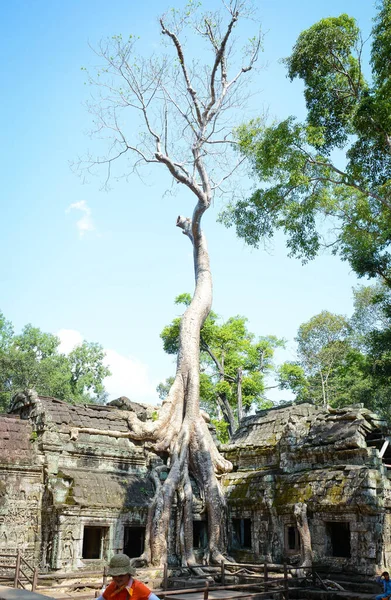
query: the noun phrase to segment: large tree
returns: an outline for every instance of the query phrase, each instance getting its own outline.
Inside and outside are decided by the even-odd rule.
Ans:
[[[303,81],[307,113],[306,122],[300,123],[292,116],[269,125],[259,119],[237,128],[237,136],[242,154],[250,158],[259,185],[250,198],[233,203],[222,217],[226,224],[235,226],[238,235],[256,247],[264,237],[271,237],[277,228],[285,232],[290,253],[306,260],[313,258],[322,247],[327,247],[347,261],[359,276],[378,277],[391,287],[391,64],[390,59],[391,37],[391,0],[381,0],[372,35],[372,48],[370,64],[365,66],[365,71],[372,69],[371,77],[364,79],[363,41],[355,19],[345,14],[321,20],[300,34],[291,55],[285,62],[291,80],[297,78]]]
[[[351,325],[352,321],[341,315],[331,313],[323,310],[320,314],[314,316],[308,321],[300,325],[296,339],[297,347],[298,361],[283,364],[279,369],[279,379],[281,388],[292,390],[298,400],[311,400],[326,407],[330,405],[336,407],[359,402],[369,403],[370,396],[373,391],[374,383],[368,372],[369,362],[367,356],[361,352],[356,341],[362,337],[357,336]]]
[[[127,175],[142,163],[159,165],[167,169],[174,181],[186,187],[194,199],[194,209],[191,217],[178,216],[176,223],[193,247],[195,288],[192,299],[181,320],[176,375],[156,421],[143,423],[134,415],[129,417],[129,437],[152,442],[156,451],[168,456],[169,474],[162,484],[156,469],[152,473],[156,486],[156,492],[149,511],[143,560],[156,565],[167,561],[168,528],[175,498],[179,525],[177,533],[178,545],[184,564],[194,565],[192,507],[192,478],[196,481],[203,499],[208,522],[208,560],[220,562],[226,546],[225,531],[221,524],[225,509],[225,503],[216,474],[228,471],[233,467],[218,452],[206,422],[200,412],[199,394],[200,386],[200,331],[210,311],[212,302],[212,279],[206,240],[201,227],[202,218],[211,205],[214,195],[235,169],[231,154],[232,143],[230,119],[236,108],[242,109],[244,98],[239,85],[243,76],[251,70],[257,58],[260,46],[259,35],[250,40],[242,62],[231,60],[233,34],[240,18],[245,16],[245,1],[231,0],[223,4],[223,13],[199,13],[199,5],[191,1],[183,11],[172,10],[160,19],[160,29],[170,55],[160,54],[145,58],[135,55],[135,37],[116,36],[101,44],[97,52],[103,67],[89,80],[100,91],[91,106],[97,130],[112,135],[107,157],[87,159],[86,168],[106,166],[109,177],[115,162],[124,158],[123,169]],[[186,42],[196,34],[194,57],[187,54]],[[128,112],[140,117],[141,135],[134,121],[129,127]],[[202,65],[199,57],[209,51],[210,62]]]
[[[373,286],[359,286],[354,291],[354,302],[355,310],[350,322],[354,333],[354,345],[365,355],[364,372],[371,388],[365,405],[382,413],[386,418],[390,419],[391,408],[391,289],[384,284],[378,283]]]
[[[319,315],[312,317],[307,323],[303,323],[299,328],[296,339],[298,346],[298,356],[308,377],[313,379],[315,382],[319,381],[319,386],[321,393],[322,404],[327,407],[330,400],[330,382],[333,373],[346,357],[350,347],[347,338],[349,333],[349,329],[347,319],[341,315],[336,315],[323,310]]]
[[[103,379],[111,374],[109,370],[103,363],[105,354],[102,347],[98,344],[85,341],[74,349],[67,355],[59,352],[60,341],[58,337],[29,324],[25,326],[20,334],[16,335],[11,324],[0,311],[0,406],[3,410],[7,408],[14,393],[33,387],[39,394],[53,396],[71,403],[93,402],[104,393]]]
[[[223,322],[215,312],[211,311],[204,323],[200,333],[200,393],[201,407],[210,414],[219,434],[219,439],[227,441],[227,434],[233,435],[244,413],[253,408],[271,408],[272,402],[266,399],[265,390],[278,386],[268,386],[264,380],[274,370],[273,359],[275,349],[284,346],[284,341],[272,336],[257,337],[248,330],[246,317],[234,316]],[[161,334],[165,351],[170,354],[178,354],[181,317],[177,317],[164,328]],[[192,297],[188,294],[182,294],[175,299],[176,304],[189,305]],[[166,385],[159,384],[158,390],[165,397]]]
[[[390,291],[388,287],[379,283],[373,286],[359,286],[353,290],[355,309],[350,319],[324,311],[300,326],[296,340],[298,344],[298,361],[285,363],[279,368],[279,380],[281,388],[291,390],[298,400],[309,400],[338,407],[360,402],[389,419],[390,412],[391,351],[390,332]]]

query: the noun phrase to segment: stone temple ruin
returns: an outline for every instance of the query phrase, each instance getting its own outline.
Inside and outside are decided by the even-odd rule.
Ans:
[[[305,505],[315,562],[371,575],[379,568],[391,568],[391,493],[388,474],[391,467],[391,450],[386,423],[375,414],[359,405],[338,409],[325,409],[309,404],[299,404],[263,411],[244,419],[230,444],[221,447],[221,452],[234,464],[234,470],[222,478],[228,509],[229,554],[238,562],[299,562],[301,550],[295,507]],[[32,392],[15,396],[9,414],[0,416],[0,553],[15,552],[16,548],[43,570],[71,571],[98,568],[117,550],[134,557],[142,554],[148,504],[154,493],[148,473],[152,465],[164,465],[165,457],[157,455],[148,444],[109,436],[110,431],[128,431],[127,410],[137,411],[140,418],[148,418],[148,409],[142,405],[117,401],[107,406],[86,405],[74,406],[50,397],[40,397]],[[201,561],[208,531],[201,501],[199,497],[194,506],[194,546]],[[172,539],[168,558],[173,566],[179,564]],[[74,433],[81,428],[94,429],[94,433]],[[163,468],[160,477],[167,476]],[[169,531],[174,531],[175,519]]]

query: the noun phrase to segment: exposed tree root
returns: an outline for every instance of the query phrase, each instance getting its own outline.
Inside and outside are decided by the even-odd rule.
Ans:
[[[271,519],[271,527],[269,543],[269,552],[267,556],[267,561],[271,563],[273,562],[273,558],[277,553],[277,548],[280,553],[284,546],[284,542],[279,521],[277,512],[276,507],[274,503],[274,496],[266,495],[268,493],[266,491],[264,501],[267,508],[268,508]]]
[[[313,557],[311,535],[308,523],[307,512],[307,505],[301,502],[294,505],[294,515],[296,519],[297,527],[300,536],[301,544],[301,567],[312,567]],[[304,568],[302,571],[298,570],[298,577],[305,577],[308,573]]]

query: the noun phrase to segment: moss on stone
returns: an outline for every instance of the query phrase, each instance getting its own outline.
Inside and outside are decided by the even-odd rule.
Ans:
[[[292,505],[300,502],[305,503],[312,499],[313,493],[311,485],[308,483],[300,482],[300,484],[293,484],[288,481],[280,482],[276,486],[274,503],[276,507],[281,507],[288,505]]]
[[[343,501],[344,491],[345,482],[343,481],[340,482],[335,484],[327,488],[326,487],[324,498],[327,502],[333,505],[339,505]]]
[[[238,500],[247,498],[249,490],[250,484],[250,478],[240,478],[230,482],[229,497],[232,499],[238,499]]]

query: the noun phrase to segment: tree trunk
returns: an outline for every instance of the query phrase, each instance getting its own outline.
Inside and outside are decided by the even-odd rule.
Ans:
[[[223,458],[218,451],[199,406],[199,374],[200,331],[212,305],[212,280],[205,237],[200,228],[201,217],[209,204],[200,200],[195,209],[192,220],[178,216],[177,224],[189,238],[193,245],[195,280],[195,291],[191,302],[184,314],[181,322],[176,374],[170,390],[160,409],[158,421],[142,422],[130,411],[128,418],[129,432],[110,431],[110,435],[152,442],[156,452],[168,454],[168,476],[162,484],[159,474],[163,467],[154,468],[151,473],[155,488],[155,494],[148,511],[144,554],[132,562],[139,566],[144,564],[163,565],[167,562],[169,529],[174,499],[177,499],[177,516],[176,547],[180,549],[182,563],[191,567],[196,564],[193,548],[193,496],[190,476],[194,479],[199,489],[208,523],[208,539],[207,562],[221,563],[226,547],[225,518],[226,506],[216,473],[225,473],[232,469],[231,463]],[[71,437],[75,440],[80,432],[94,434],[102,432],[91,428],[71,429]]]
[[[322,370],[320,370],[321,383],[322,387],[322,396],[323,404],[324,408],[327,408],[327,399],[326,394],[325,383]]]
[[[297,526],[300,537],[301,545],[301,556],[302,562],[301,567],[312,567],[313,557],[311,535],[308,523],[307,512],[307,505],[304,503],[297,503],[294,507],[294,515],[296,519]]]
[[[272,486],[269,491],[265,491],[264,502],[269,511],[270,517],[270,524],[266,557],[267,562],[271,563],[277,561],[281,561],[284,544],[283,533],[280,524],[275,503],[274,493],[275,487],[274,476]]]
[[[228,430],[230,437],[234,434],[237,428],[234,414],[226,395],[222,393],[217,395],[217,400],[219,405],[221,409],[225,420],[228,424]],[[226,381],[226,375],[224,371],[224,364],[223,360],[220,362],[209,346],[201,336],[201,345],[203,350],[208,353],[211,358],[214,362],[219,373],[219,381]]]
[[[218,394],[217,397],[224,419],[228,424],[228,432],[230,437],[235,433],[237,428],[233,411],[225,394]]]
[[[210,310],[212,301],[212,280],[205,237],[200,228],[200,215],[197,222],[178,216],[177,224],[190,239],[193,245],[195,277],[196,284],[193,299],[182,317],[176,375],[172,387],[160,410],[159,419],[154,423],[142,423],[131,413],[129,420],[131,430],[130,437],[154,441],[156,451],[167,451],[169,455],[169,474],[162,485],[155,478],[156,490],[149,512],[147,540],[144,561],[154,565],[163,565],[167,560],[167,541],[174,497],[177,499],[179,545],[183,561],[190,566],[196,564],[193,548],[192,493],[190,475],[194,478],[199,488],[208,521],[208,560],[219,564],[226,548],[226,539],[224,527],[225,500],[216,477],[216,472],[224,473],[232,469],[232,465],[219,454],[206,423],[200,414],[199,399],[199,374],[200,330]]]
[[[243,413],[242,394],[242,370],[240,367],[237,372],[237,393],[238,415],[238,421],[239,427],[243,417]]]
[[[160,61],[155,58],[133,62],[133,41],[122,43],[121,38],[115,35],[113,46],[106,44],[96,53],[103,58],[108,68],[98,70],[99,82],[108,93],[98,104],[96,115],[100,127],[114,132],[114,141],[107,157],[94,163],[106,165],[110,177],[111,164],[129,151],[136,156],[134,166],[141,162],[164,165],[177,183],[185,185],[197,202],[191,219],[178,217],[177,224],[193,243],[195,279],[195,294],[182,319],[175,379],[155,422],[140,422],[134,412],[129,414],[129,438],[152,442],[155,451],[169,454],[168,476],[162,484],[156,470],[151,473],[157,487],[148,515],[146,551],[143,558],[154,565],[163,564],[167,559],[167,541],[173,502],[177,499],[178,524],[177,543],[187,564],[194,564],[193,541],[191,473],[199,488],[208,520],[208,550],[210,561],[221,562],[226,540],[219,523],[224,522],[225,503],[216,475],[231,470],[233,466],[219,454],[199,407],[199,378],[200,330],[210,310],[212,301],[212,281],[205,238],[201,230],[202,215],[209,208],[214,194],[240,165],[244,158],[231,165],[226,152],[232,144],[231,127],[225,120],[224,113],[240,103],[238,83],[244,74],[250,72],[258,57],[261,42],[259,34],[254,37],[244,55],[246,59],[234,76],[229,79],[228,59],[230,54],[231,35],[240,16],[247,13],[246,2],[225,3],[227,18],[210,19],[206,14],[202,18],[202,32],[192,9],[184,20],[211,48],[213,55],[211,64],[200,72],[197,64],[189,68],[178,33],[176,14],[172,20],[160,17],[161,32],[171,43],[178,59],[171,64],[165,57]],[[145,137],[129,141],[117,122],[117,109],[137,110],[143,123]],[[211,181],[206,156],[211,157],[222,176],[220,181]],[[113,87],[111,77],[118,77],[125,89]],[[109,83],[105,80],[104,73],[108,73]],[[170,123],[176,128],[171,132]],[[177,153],[176,141],[180,140]],[[121,438],[124,432],[117,432]],[[228,168],[224,169],[223,160]]]

